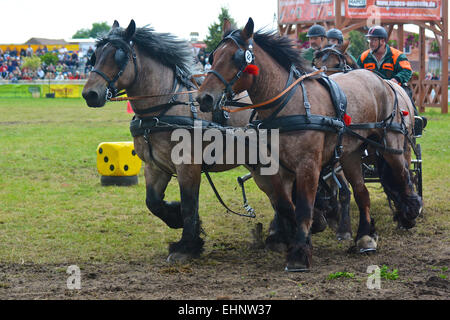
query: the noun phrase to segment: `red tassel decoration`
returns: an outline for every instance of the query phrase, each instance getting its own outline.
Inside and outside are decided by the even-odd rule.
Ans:
[[[402,111],[402,115],[405,116],[406,116],[410,113],[407,111]]]
[[[348,114],[344,114],[343,119],[344,122],[346,126],[349,126],[351,123],[352,119]]]
[[[253,64],[249,64],[244,70],[244,72],[246,72],[252,75],[258,75],[259,71],[259,70],[258,66],[257,66]]]

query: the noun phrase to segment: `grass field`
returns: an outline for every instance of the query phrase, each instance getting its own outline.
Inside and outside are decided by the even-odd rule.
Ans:
[[[69,263],[124,261],[152,261],[166,256],[168,243],[179,239],[182,231],[169,229],[162,221],[150,214],[145,205],[145,192],[143,170],[139,173],[139,185],[130,187],[102,187],[96,168],[96,148],[101,141],[131,141],[128,125],[131,117],[127,112],[125,103],[112,103],[101,109],[89,109],[81,99],[0,99],[0,263]],[[450,228],[448,192],[450,188],[450,116],[431,109],[426,113],[429,123],[423,138],[419,139],[422,146],[424,163],[424,198],[426,214],[417,227],[418,233],[431,234],[435,225],[448,234]],[[206,234],[206,251],[226,246],[250,242],[251,230],[257,222],[263,222],[265,232],[273,215],[268,201],[251,180],[246,184],[250,204],[256,209],[258,217],[254,219],[243,218],[227,214],[217,201],[207,182],[204,178],[201,187],[200,214]],[[393,234],[395,227],[389,207],[379,185],[373,183],[370,187],[373,214],[380,234]],[[240,208],[242,199],[236,180],[237,176],[247,172],[243,167],[228,172],[212,175],[213,179],[227,204],[233,208]],[[319,245],[340,246],[334,239],[334,234],[330,231],[314,236],[314,242]],[[179,200],[179,193],[176,181],[172,180],[165,194],[167,200]],[[358,216],[356,207],[352,199],[352,223],[355,231]]]

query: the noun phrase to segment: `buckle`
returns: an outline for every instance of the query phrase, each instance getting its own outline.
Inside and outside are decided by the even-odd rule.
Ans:
[[[106,101],[111,101],[109,100],[113,97],[113,93],[109,87],[106,89]]]

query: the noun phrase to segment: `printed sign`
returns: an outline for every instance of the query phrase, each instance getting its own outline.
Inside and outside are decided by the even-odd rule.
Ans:
[[[363,19],[376,18],[386,20],[441,20],[441,4],[442,0],[346,0],[346,16],[350,18],[359,19]]]
[[[279,14],[279,24],[290,24],[300,22],[312,22],[321,21],[334,20],[335,13],[334,6],[334,0],[279,0],[278,4]]]

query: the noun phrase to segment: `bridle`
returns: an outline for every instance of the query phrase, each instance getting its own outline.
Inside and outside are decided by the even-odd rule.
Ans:
[[[231,40],[237,45],[238,49],[233,56],[233,61],[238,69],[237,73],[230,81],[226,81],[224,77],[220,73],[213,69],[209,70],[208,73],[214,74],[225,86],[224,92],[219,102],[220,106],[224,105],[226,99],[232,99],[236,95],[232,88],[233,85],[239,80],[243,73],[245,69],[248,65],[253,64],[255,59],[253,51],[253,41],[251,37],[248,41],[247,47],[245,42],[240,39],[240,30],[235,30],[222,39],[217,46],[210,55],[209,60],[212,66],[214,59],[214,54],[218,47],[227,40]],[[241,48],[241,46],[245,47],[245,50]]]
[[[353,69],[348,65],[345,55],[345,54],[341,53],[338,49],[336,49],[335,45],[331,45],[333,46],[323,48],[317,52],[315,57],[313,61],[313,65],[316,67],[315,63],[316,59],[321,59],[322,63],[323,63],[328,59],[331,54],[336,54],[338,57],[339,61],[338,65],[337,63],[334,67],[328,68],[327,66],[327,71],[336,72],[343,72],[345,73]]]
[[[98,74],[107,82],[106,95],[106,101],[108,101],[115,97],[120,96],[125,94],[125,91],[119,92],[115,85],[115,84],[123,73],[127,66],[130,59],[130,54],[133,61],[135,72],[135,76],[132,85],[136,82],[138,75],[138,70],[135,51],[133,47],[133,43],[131,40],[128,45],[128,43],[122,39],[118,38],[109,40],[108,44],[111,43],[116,49],[114,57],[115,62],[119,68],[119,72],[111,79],[103,72],[95,68],[90,71]],[[90,61],[91,65],[95,66],[96,58],[95,53],[91,55]]]

